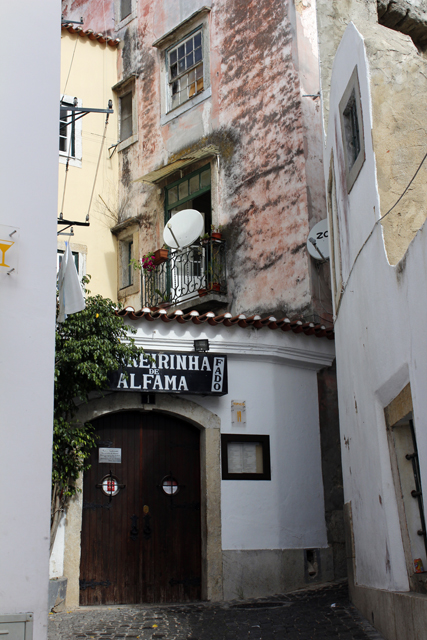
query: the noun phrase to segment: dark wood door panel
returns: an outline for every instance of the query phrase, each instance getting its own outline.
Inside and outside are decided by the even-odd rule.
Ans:
[[[101,442],[122,449],[122,463],[114,465],[98,464],[98,447],[92,452],[91,467],[84,478],[81,568],[81,604],[109,604],[151,602],[176,602],[200,599],[201,555],[199,431],[181,421],[158,413],[123,412],[102,417],[93,422]],[[110,470],[126,487],[110,500],[97,485]],[[178,483],[178,493],[169,495],[162,489],[162,480],[171,475]]]

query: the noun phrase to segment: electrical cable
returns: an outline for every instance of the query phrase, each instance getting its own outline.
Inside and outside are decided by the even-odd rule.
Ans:
[[[79,40],[79,38],[77,38],[75,44],[71,60],[68,74],[67,79],[65,84],[61,101],[63,100],[65,95],[66,89],[70,75],[73,63],[75,53],[76,49],[77,43]]]
[[[402,199],[409,189],[419,172],[422,166],[427,158],[427,153],[426,153],[419,164],[414,174],[406,187],[402,193],[390,209],[382,216],[375,222],[369,234],[365,240],[357,253],[350,270],[346,282],[342,286],[341,290],[341,294],[336,311],[335,316],[335,321],[338,316],[339,311],[343,297],[352,273],[356,263],[362,251],[371,237],[378,224],[387,216],[391,213],[391,212],[397,205]]]
[[[101,142],[97,165],[93,184],[87,215],[87,220],[89,220],[89,215],[94,193],[97,177],[101,159],[102,151],[104,143],[106,136],[107,129],[109,118],[109,114],[107,113],[105,122],[104,133]]]

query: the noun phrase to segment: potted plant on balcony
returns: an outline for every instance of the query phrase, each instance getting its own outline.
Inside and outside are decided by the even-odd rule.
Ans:
[[[153,255],[153,261],[155,266],[157,266],[165,262],[168,258],[169,253],[169,249],[165,243],[163,247],[155,251]]]
[[[157,305],[160,308],[167,308],[171,306],[171,295],[170,291],[163,293],[158,289],[156,287],[155,292],[161,299],[163,301]]]
[[[208,265],[208,289],[212,291],[220,292],[221,286],[221,282],[223,270],[223,266],[219,250],[220,246],[216,246],[213,251]]]
[[[222,238],[222,226],[220,225],[213,225],[212,223],[211,228],[211,238],[217,240],[221,240]]]
[[[130,264],[133,268],[146,271],[151,271],[155,270],[154,255],[153,251],[143,255],[140,261],[133,258],[131,259]]]

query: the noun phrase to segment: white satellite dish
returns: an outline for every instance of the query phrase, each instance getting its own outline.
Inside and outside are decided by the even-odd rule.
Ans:
[[[317,260],[324,260],[329,259],[329,237],[328,222],[326,218],[318,223],[310,230],[307,242],[307,248],[310,255]]]
[[[170,220],[166,223],[163,234],[164,242],[170,247],[174,249],[180,248],[184,248],[192,244],[203,234],[204,228],[204,219],[201,213],[193,209],[187,209],[178,212],[172,216]]]

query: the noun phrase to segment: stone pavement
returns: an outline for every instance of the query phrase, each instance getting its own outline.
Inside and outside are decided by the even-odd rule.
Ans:
[[[348,600],[346,583],[334,584],[264,599],[221,603],[196,603],[176,605],[130,605],[95,607],[83,607],[75,611],[51,614],[49,618],[49,640],[82,640],[89,637],[98,640],[152,639],[177,640],[330,640],[383,640],[381,636],[362,618]]]

